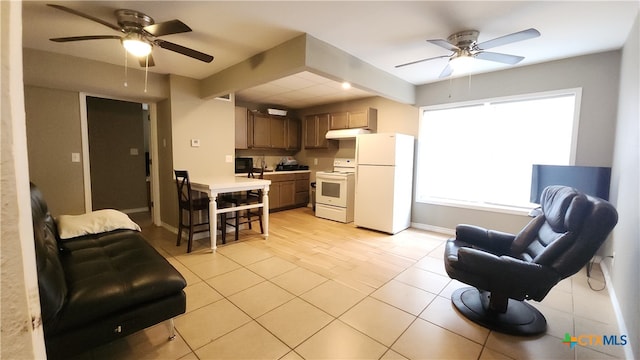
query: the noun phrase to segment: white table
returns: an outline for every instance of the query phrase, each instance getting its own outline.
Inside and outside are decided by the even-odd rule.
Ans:
[[[217,236],[217,216],[218,214],[263,207],[263,222],[264,238],[268,239],[269,220],[269,212],[268,193],[271,180],[257,179],[231,176],[207,177],[192,177],[190,180],[192,189],[198,191],[203,192],[208,194],[211,200],[209,205],[211,242],[211,249],[215,251]],[[248,191],[251,190],[263,190],[263,199],[262,203],[253,204],[222,208],[218,209],[217,204],[217,199],[219,194],[241,191]],[[225,225],[223,223],[223,230]]]

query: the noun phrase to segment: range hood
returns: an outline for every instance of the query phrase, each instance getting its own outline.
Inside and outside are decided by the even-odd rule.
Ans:
[[[356,136],[360,134],[368,134],[372,132],[367,129],[359,128],[355,128],[351,129],[329,130],[326,134],[326,139],[345,140],[351,139],[355,139]]]

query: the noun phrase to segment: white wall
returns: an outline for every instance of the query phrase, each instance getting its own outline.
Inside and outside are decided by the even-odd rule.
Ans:
[[[1,200],[0,272],[2,276],[0,294],[0,359],[41,359],[46,357],[44,345],[39,298],[29,192],[29,182],[22,73],[22,4],[18,1],[1,1],[0,6],[0,69],[0,82],[2,90],[1,107]]]
[[[640,296],[640,282],[637,277],[640,272],[640,211],[639,207],[640,199],[640,107],[639,103],[640,95],[640,58],[639,54],[640,35],[639,22],[640,17],[636,17],[636,22],[622,52],[620,88],[612,176],[611,199],[619,213],[619,221],[613,232],[613,242],[609,242],[603,251],[604,255],[614,255],[613,259],[606,258],[605,262],[610,271],[613,282],[613,288],[619,304],[622,316],[635,358],[640,360],[640,306],[638,300]]]
[[[576,161],[577,165],[602,166],[612,166],[619,74],[620,51],[611,51],[511,69],[468,77],[464,77],[420,86],[417,90],[417,106],[424,106],[460,102],[472,100],[579,87],[583,88]],[[412,222],[440,228],[454,229],[458,223],[469,223],[509,232],[517,232],[530,220],[527,216],[512,215],[420,203],[414,203],[412,218]],[[544,143],[544,139],[540,139],[541,147]],[[475,174],[472,176],[483,176],[483,174]]]

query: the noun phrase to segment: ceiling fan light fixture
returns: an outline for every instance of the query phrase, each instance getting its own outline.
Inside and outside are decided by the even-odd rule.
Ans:
[[[151,52],[152,48],[151,44],[147,41],[139,34],[132,33],[123,38],[122,43],[125,49],[131,54],[137,57],[143,57],[148,56]]]
[[[454,74],[462,74],[470,72],[473,66],[474,58],[469,55],[463,55],[454,57],[450,60],[449,64],[452,69]]]

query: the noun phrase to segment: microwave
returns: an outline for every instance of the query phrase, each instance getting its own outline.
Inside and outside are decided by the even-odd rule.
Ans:
[[[248,173],[252,172],[253,168],[253,158],[249,157],[236,157],[235,160],[235,172],[236,174],[241,173]]]

